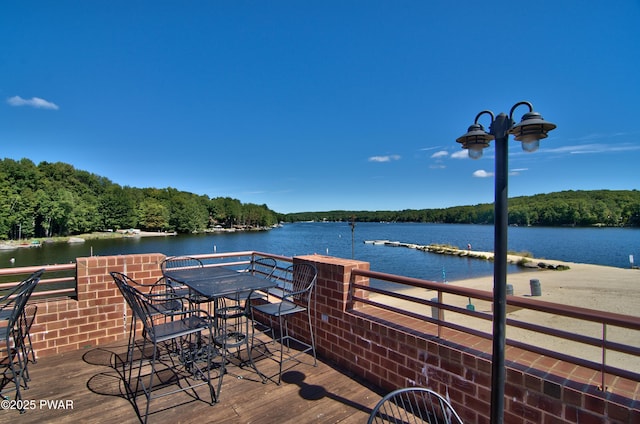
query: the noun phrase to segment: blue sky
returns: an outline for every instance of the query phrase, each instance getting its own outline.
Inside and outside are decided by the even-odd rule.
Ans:
[[[640,182],[640,1],[585,2],[576,0],[506,1],[161,1],[24,1],[0,4],[0,157],[68,163],[124,186],[174,188],[212,197],[229,196],[247,203],[265,204],[279,212],[342,210],[391,210],[435,208],[493,202],[493,146],[478,160],[469,159],[456,141],[483,109],[507,113],[515,103],[527,99],[546,120],[558,125],[535,153],[524,154],[518,142],[510,141],[509,197],[568,190],[639,189]],[[527,109],[520,106],[513,114],[518,122]],[[489,127],[486,115],[479,122]]]

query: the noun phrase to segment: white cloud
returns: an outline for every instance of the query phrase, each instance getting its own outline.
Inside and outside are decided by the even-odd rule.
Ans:
[[[436,152],[431,155],[431,158],[439,158],[446,157],[450,154],[446,151],[443,150]]]
[[[542,149],[539,151],[546,153],[558,153],[581,154],[592,154],[612,152],[619,152],[640,150],[640,145],[628,143],[608,144],[599,144],[591,143],[593,144],[588,144],[568,146],[563,146],[555,148],[546,149]]]
[[[455,153],[451,154],[451,158],[456,159],[464,159],[469,157],[468,155],[468,151],[467,149],[463,149],[463,150],[456,151]]]
[[[493,177],[494,173],[492,172],[488,172],[484,170],[478,170],[473,173],[473,175],[474,177],[479,178],[488,178]]]
[[[59,106],[54,103],[48,101],[41,98],[35,97],[30,98],[32,99],[24,99],[19,96],[15,96],[7,99],[7,103],[12,106],[30,106],[36,108],[45,109],[58,110]]]
[[[381,163],[384,162],[388,162],[396,160],[398,160],[402,157],[398,155],[387,155],[385,156],[374,156],[369,158],[368,161],[373,162],[377,162]]]
[[[530,169],[526,168],[515,168],[510,172],[518,174],[519,173],[524,171],[528,171]]]

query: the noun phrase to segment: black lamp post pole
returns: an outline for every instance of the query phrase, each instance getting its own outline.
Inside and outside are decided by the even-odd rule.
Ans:
[[[525,101],[514,104],[509,115],[501,113],[494,118],[494,114],[486,109],[477,115],[474,122],[465,134],[456,140],[464,149],[468,149],[470,158],[477,159],[482,156],[482,150],[488,147],[491,140],[495,140],[495,189],[494,212],[494,264],[492,366],[491,387],[491,424],[504,424],[504,392],[506,372],[505,367],[506,323],[506,308],[508,229],[508,136],[513,133],[516,141],[521,141],[523,150],[530,152],[537,150],[540,139],[546,138],[548,132],[556,128],[555,124],[545,121],[539,113],[533,111],[531,103]],[[512,118],[515,108],[525,105],[530,109],[516,126]],[[477,122],[486,113],[492,118],[489,132],[485,132],[483,126]]]
[[[505,114],[501,112],[491,125],[489,133],[495,136],[495,190],[494,213],[494,260],[493,315],[493,341],[491,389],[491,416],[490,423],[495,424],[502,424],[504,420],[504,385],[506,373],[505,368],[506,320],[506,298],[508,213],[508,131],[512,125],[511,119]]]

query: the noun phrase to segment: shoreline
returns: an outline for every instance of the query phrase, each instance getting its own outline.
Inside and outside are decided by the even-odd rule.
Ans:
[[[177,232],[154,232],[125,230],[110,232],[96,232],[70,236],[33,238],[18,240],[12,240],[0,241],[0,250],[11,250],[23,248],[34,248],[39,247],[43,244],[54,243],[81,243],[89,240],[104,239],[114,239],[138,237],[159,237],[176,236]]]
[[[160,237],[177,236],[178,232],[156,231],[145,231],[134,229],[112,231],[95,232],[69,236],[43,237],[31,238],[19,240],[8,240],[0,241],[0,251],[5,250],[13,250],[21,248],[28,248],[39,247],[45,243],[82,243],[89,240],[102,239],[113,239],[143,237]],[[203,231],[204,234],[211,234],[231,232],[237,232],[266,231],[275,227],[235,227],[233,228],[216,228]]]

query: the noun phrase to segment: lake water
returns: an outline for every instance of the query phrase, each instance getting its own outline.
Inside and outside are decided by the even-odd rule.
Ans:
[[[0,252],[0,267],[69,263],[77,257],[95,255],[103,256],[136,253],[162,253],[168,255],[194,254],[254,250],[289,256],[318,253],[347,258],[352,258],[352,232],[349,223],[304,223],[286,224],[282,227],[263,232],[227,233],[104,240],[90,240],[81,244],[56,243],[44,244],[38,248],[25,248]],[[493,251],[493,226],[487,225],[368,223],[356,223],[354,235],[353,252],[356,259],[370,262],[372,270],[438,281],[451,281],[493,274],[493,262],[434,254],[401,247],[365,244],[364,240],[388,240],[425,245],[436,243],[466,248],[469,242],[474,250]],[[535,257],[629,268],[629,255],[634,255],[636,263],[640,262],[640,229],[616,228],[565,228],[509,227],[509,251],[528,251]],[[522,272],[517,266],[510,266],[509,272]],[[16,259],[12,264],[10,258]]]

